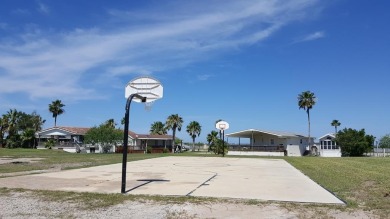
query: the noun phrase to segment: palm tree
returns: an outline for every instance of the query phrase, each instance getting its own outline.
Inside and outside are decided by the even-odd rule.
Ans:
[[[182,123],[183,123],[183,119],[177,114],[173,114],[169,116],[168,117],[166,121],[165,126],[166,130],[172,130],[173,134],[172,141],[172,153],[174,153],[175,142],[175,138],[176,130],[181,131]]]
[[[28,148],[32,148],[35,146],[31,144],[35,144],[35,133],[34,129],[30,128],[28,128],[22,133],[21,137],[21,141],[22,139],[23,144],[27,144]]]
[[[7,132],[8,130],[8,135],[11,136],[17,133],[17,127],[18,121],[20,117],[20,113],[15,109],[10,109],[7,113],[6,118],[8,119],[7,123],[8,125]]]
[[[213,151],[215,150],[211,147],[214,146],[215,143],[218,138],[218,132],[213,130],[207,135],[207,139],[206,137],[209,147],[208,151]]]
[[[222,130],[219,130],[219,138],[222,139]],[[224,120],[220,119],[218,119],[215,123],[215,125],[219,122]]]
[[[18,123],[20,119],[21,115],[22,114],[15,109],[11,109],[7,112],[6,117],[8,121],[7,122],[7,126],[8,124],[7,131],[8,133],[7,140],[6,144],[8,148],[12,148],[20,146],[19,142],[18,127]]]
[[[0,116],[0,147],[3,147],[3,142],[4,136],[8,129],[8,118],[6,114],[3,114],[1,118]]]
[[[218,132],[213,130],[207,135],[207,141],[209,145],[213,143],[215,140],[216,139],[218,138]]]
[[[55,124],[54,126],[56,127],[57,116],[62,114],[66,111],[63,108],[65,105],[61,102],[62,101],[57,99],[57,100],[51,102],[53,103],[49,104],[49,110],[52,114],[55,119]]]
[[[332,124],[330,125],[335,127],[335,134],[337,134],[337,127],[341,125],[341,124],[338,120],[334,120],[330,123]]]
[[[308,141],[309,151],[310,149],[310,142],[311,144],[310,137],[310,110],[312,109],[316,102],[316,99],[315,94],[309,91],[305,91],[298,95],[298,103],[299,109],[303,109],[306,110],[308,118]]]
[[[193,143],[192,151],[195,151],[195,138],[200,135],[201,131],[201,126],[197,121],[194,121],[190,122],[187,126],[187,130],[186,130],[188,134],[192,137]],[[199,152],[199,147],[198,150]]]
[[[150,134],[164,135],[167,134],[167,131],[164,125],[161,121],[157,121],[152,124],[151,123]]]
[[[106,127],[115,129],[116,124],[117,125],[114,120],[115,119],[108,119],[104,124]]]
[[[35,132],[41,131],[42,129],[43,124],[47,121],[43,119],[42,118],[42,117],[34,111],[31,115],[32,117],[32,122],[34,133],[35,135]],[[35,148],[36,144],[36,140],[34,135],[33,148]]]
[[[42,129],[43,124],[47,121],[45,120],[38,114],[35,111],[31,114],[32,118],[32,127],[35,132],[43,130]]]

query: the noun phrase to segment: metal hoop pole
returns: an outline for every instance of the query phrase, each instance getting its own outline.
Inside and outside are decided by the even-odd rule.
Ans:
[[[142,103],[146,101],[146,98],[141,96],[138,94],[131,94],[127,99],[125,110],[125,117],[124,136],[123,154],[122,167],[122,176],[121,193],[126,193],[126,175],[127,161],[128,141],[129,120],[130,106],[132,99],[135,97],[142,99]]]
[[[225,147],[224,142],[225,144],[224,139],[224,130],[222,130],[223,141],[222,144],[222,153],[224,158],[225,154],[225,149],[224,151]]]

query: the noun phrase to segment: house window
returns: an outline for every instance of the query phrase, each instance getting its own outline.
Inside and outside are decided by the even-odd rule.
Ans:
[[[303,139],[300,139],[300,144],[304,143],[303,142]]]
[[[274,139],[270,139],[270,144],[273,145],[274,145]]]

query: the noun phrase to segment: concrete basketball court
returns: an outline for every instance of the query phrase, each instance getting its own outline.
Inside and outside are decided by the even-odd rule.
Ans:
[[[269,159],[198,157],[164,157],[131,162],[127,162],[127,184],[126,188],[127,194],[161,195],[174,196],[190,196],[248,199],[316,203],[344,204],[341,200],[317,184],[285,161],[280,159]],[[30,175],[0,178],[0,187],[34,189],[85,192],[112,193],[121,193],[121,174],[122,164],[108,165],[86,168]]]

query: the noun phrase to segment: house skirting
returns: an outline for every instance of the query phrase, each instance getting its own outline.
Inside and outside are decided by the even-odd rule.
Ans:
[[[235,155],[252,156],[284,156],[284,152],[276,152],[258,151],[228,151],[228,155]]]

